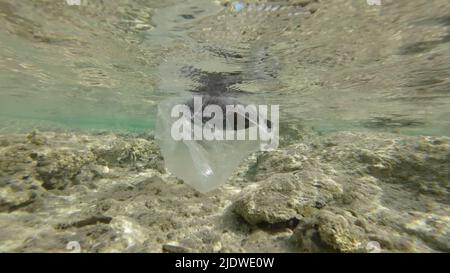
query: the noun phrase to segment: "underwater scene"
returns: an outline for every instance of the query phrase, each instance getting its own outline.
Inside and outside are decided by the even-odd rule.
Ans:
[[[450,252],[450,0],[241,0],[0,0],[0,252],[47,252],[282,253]]]

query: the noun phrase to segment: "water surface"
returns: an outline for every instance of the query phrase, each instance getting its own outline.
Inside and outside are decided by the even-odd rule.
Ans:
[[[407,134],[450,135],[450,13],[448,0],[424,1],[383,1],[381,6],[372,6],[363,1],[299,1],[286,1],[254,4],[250,1],[237,6],[206,0],[168,1],[106,1],[82,0],[80,5],[69,6],[65,1],[16,1],[0,0],[0,124],[1,132],[27,131],[31,129],[58,130],[150,131],[154,128],[157,104],[162,100],[202,90],[220,91],[231,90],[248,103],[280,104],[282,128],[305,126],[322,133],[342,130],[387,131]]]

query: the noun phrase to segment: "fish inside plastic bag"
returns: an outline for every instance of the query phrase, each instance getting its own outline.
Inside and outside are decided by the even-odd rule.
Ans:
[[[184,126],[190,127],[194,131],[196,126],[202,126],[202,123],[198,124],[187,118],[181,117],[172,117],[172,110],[175,105],[188,105],[191,98],[180,98],[159,103],[158,114],[156,126],[156,138],[160,145],[166,168],[173,174],[200,192],[204,193],[215,189],[226,183],[228,179],[243,160],[251,153],[260,149],[261,142],[258,140],[187,140],[185,139],[175,140],[173,136],[172,125],[177,121]],[[236,133],[248,133],[249,128],[253,126],[258,126],[256,120],[246,120],[246,126],[241,126],[241,128],[233,128]],[[216,133],[226,133],[219,130]],[[198,113],[191,112],[193,116]]]

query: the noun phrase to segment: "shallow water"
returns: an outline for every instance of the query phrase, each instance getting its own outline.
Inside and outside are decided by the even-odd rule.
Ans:
[[[205,0],[107,0],[0,0],[0,190],[0,251],[65,252],[72,243],[80,245],[83,252],[370,252],[375,243],[376,251],[397,252],[450,252],[450,183],[450,4],[448,0],[381,0],[381,5],[368,5],[376,0],[310,0],[237,2]],[[171,151],[164,160],[164,150],[172,147],[170,137],[164,146],[154,140],[158,107],[163,101],[184,98],[194,93],[228,94],[245,103],[280,105],[280,128],[281,146],[275,151],[252,154],[241,163],[234,159],[246,156],[245,150],[216,145],[216,152],[207,154],[224,176],[211,192],[199,193],[165,169],[170,159],[182,175],[185,169],[203,153]],[[194,184],[199,174],[191,164],[190,172]]]
[[[375,130],[399,132],[407,134],[450,135],[450,49],[449,1],[386,1],[380,6],[370,6],[364,1],[322,1],[301,7],[293,2],[273,2],[265,6],[244,4],[241,11],[208,0],[170,1],[82,1],[80,6],[71,6],[62,1],[0,1],[1,21],[0,39],[1,123],[2,132],[26,131],[31,128],[73,130],[146,131],[153,129],[157,103],[163,99],[203,88],[208,89],[233,88],[246,101],[280,104],[282,126],[308,126],[319,132],[346,130]],[[235,74],[232,84],[216,84],[230,79]],[[190,66],[198,74],[185,72]]]

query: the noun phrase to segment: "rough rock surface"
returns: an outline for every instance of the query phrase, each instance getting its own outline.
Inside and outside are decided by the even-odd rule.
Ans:
[[[257,183],[255,187],[242,195],[234,204],[234,211],[252,225],[270,224],[275,225],[294,221],[299,223],[292,237],[302,251],[361,251],[368,242],[376,240],[385,251],[450,251],[449,193],[450,179],[450,144],[448,138],[414,137],[403,137],[385,134],[369,134],[339,133],[317,139],[308,143],[292,145],[276,152],[261,155],[252,167],[252,177]]]
[[[286,252],[304,251],[359,252],[373,251],[369,246],[375,242],[381,247],[375,251],[450,251],[449,187],[450,177],[450,139],[441,137],[410,137],[390,134],[346,133],[307,137],[300,143],[290,145],[273,152],[258,153],[251,156],[224,186],[208,194],[200,194],[169,173],[165,173],[158,147],[151,137],[41,133],[34,132],[27,135],[0,135],[0,251],[19,251],[69,252],[70,243],[79,242],[82,252]]]

